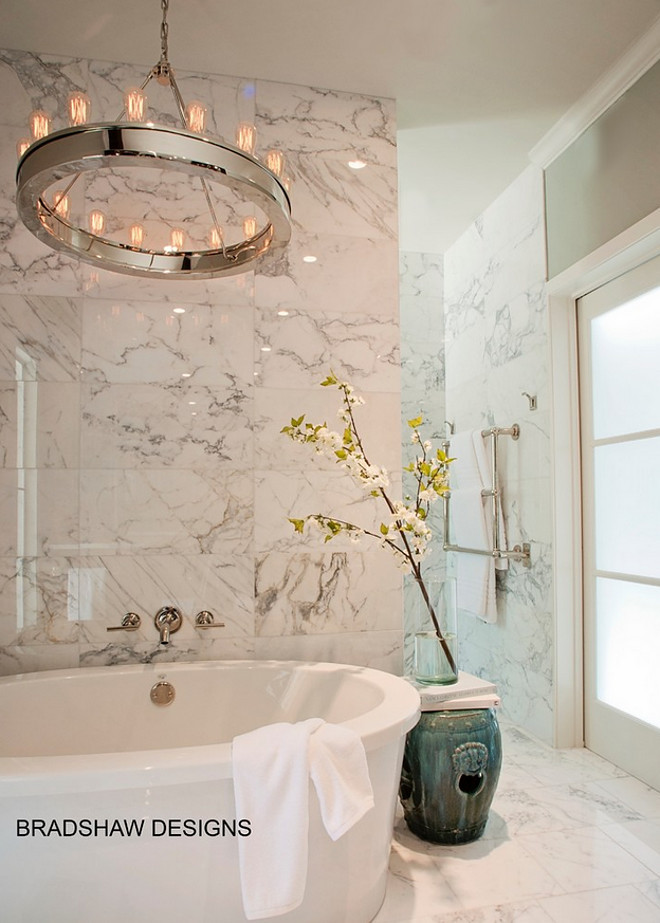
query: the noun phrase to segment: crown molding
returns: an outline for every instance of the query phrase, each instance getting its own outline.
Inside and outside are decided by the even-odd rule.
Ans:
[[[652,25],[597,81],[555,124],[529,152],[531,162],[544,169],[554,160],[649,69],[660,59],[660,15]]]

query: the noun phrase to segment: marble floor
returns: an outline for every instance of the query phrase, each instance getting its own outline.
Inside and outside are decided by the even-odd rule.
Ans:
[[[410,833],[402,817],[397,817],[386,899],[374,923],[510,923],[658,923],[660,919],[660,794],[587,750],[553,750],[516,728],[501,721],[504,757],[501,776],[485,833],[478,841],[456,847],[426,844]]]

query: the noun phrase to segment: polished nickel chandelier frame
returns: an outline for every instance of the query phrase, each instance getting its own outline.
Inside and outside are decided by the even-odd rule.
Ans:
[[[153,79],[171,88],[183,128],[174,128],[146,122],[120,121],[126,114],[125,108],[115,123],[80,124],[47,134],[30,144],[20,158],[17,170],[17,210],[26,227],[47,245],[103,269],[131,275],[166,278],[210,278],[243,273],[281,254],[291,237],[291,204],[279,161],[272,170],[249,151],[189,129],[185,105],[168,59],[168,0],[162,0],[161,55],[159,62],[150,70],[139,91]],[[142,242],[122,242],[108,238],[102,228],[88,230],[69,219],[68,209],[61,208],[63,200],[83,174],[116,167],[161,168],[191,177],[202,186],[214,239],[208,249],[167,246],[157,250],[142,246]],[[220,183],[238,198],[258,207],[266,218],[260,227],[255,221],[240,242],[226,245],[213,200],[211,183]],[[54,196],[48,190],[56,183],[69,183],[64,190]]]

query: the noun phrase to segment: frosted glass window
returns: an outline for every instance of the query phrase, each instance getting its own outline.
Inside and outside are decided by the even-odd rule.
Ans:
[[[602,578],[597,578],[597,667],[596,692],[599,700],[655,727],[660,728],[660,698],[657,694],[658,654],[660,647],[660,587]]]
[[[591,326],[592,348],[593,413],[594,438],[598,439],[656,428],[660,425],[660,288],[656,288],[626,303],[595,318]]]
[[[596,569],[660,579],[660,436],[594,447]]]

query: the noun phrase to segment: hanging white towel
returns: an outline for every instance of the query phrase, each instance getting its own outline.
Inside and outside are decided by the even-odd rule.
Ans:
[[[486,445],[486,439],[481,435],[481,431],[475,430],[472,434],[474,453],[482,484],[486,488],[499,487],[499,484],[493,484],[492,460],[488,456]],[[505,525],[500,494],[497,498],[498,518],[498,544],[501,549],[507,548]],[[491,545],[493,530],[493,503],[492,498],[484,498],[484,509]],[[495,558],[494,568],[501,570],[508,570],[508,558]],[[489,442],[494,437],[488,437]]]
[[[492,497],[483,498],[481,493],[483,489],[490,489],[492,474],[480,430],[462,432],[451,437],[451,454],[455,457],[451,475],[450,524],[454,543],[463,547],[485,550],[492,550]],[[459,552],[456,557],[457,609],[475,616],[487,622],[495,622],[497,617],[495,587],[495,559],[491,556]]]
[[[281,723],[266,726],[233,739],[232,754],[236,815],[251,820],[252,834],[238,840],[241,883],[245,916],[250,920],[279,916],[296,908],[303,900],[307,876],[309,815],[309,777],[313,779],[326,829],[333,840],[338,838],[359,820],[374,803],[363,744],[359,736],[348,728],[326,724],[321,718],[312,718],[295,724]]]
[[[455,489],[483,488],[484,484],[475,449],[475,441],[474,436],[477,431],[465,431],[451,436],[450,448],[451,454],[455,459],[451,467],[451,476],[452,494]]]
[[[344,726],[325,723],[310,736],[310,775],[314,784],[325,829],[334,841],[338,839],[363,817],[374,805],[373,793],[370,781],[365,750],[359,735]]]
[[[495,573],[493,557],[460,552],[456,556],[456,584],[457,608],[459,612],[466,612],[487,622],[496,622]],[[466,548],[488,549],[490,545],[486,520],[484,514],[480,487],[451,491],[451,515],[452,529],[455,543]]]

